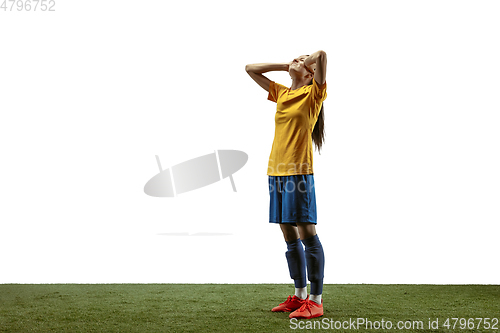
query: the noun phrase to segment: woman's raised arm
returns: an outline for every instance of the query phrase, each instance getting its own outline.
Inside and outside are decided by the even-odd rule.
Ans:
[[[289,63],[260,63],[256,64],[250,64],[246,65],[245,70],[255,82],[261,86],[264,90],[269,91],[270,81],[267,77],[262,74],[263,73],[271,71],[288,71],[289,67]]]
[[[316,68],[314,72],[314,78],[318,84],[319,86],[323,85],[326,80],[326,73],[327,59],[326,52],[325,52],[321,50],[312,54],[305,59],[304,64],[308,69],[311,64],[316,64]]]

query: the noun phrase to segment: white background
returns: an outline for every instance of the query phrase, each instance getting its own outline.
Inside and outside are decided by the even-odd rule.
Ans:
[[[286,245],[278,226],[268,223],[269,205],[267,165],[274,134],[275,104],[267,100],[267,94],[244,71],[246,63],[287,62],[298,56],[324,50],[328,56],[328,97],[324,104],[326,139],[321,155],[314,151],[314,164],[318,213],[317,231],[326,253],[325,283],[385,283],[498,284],[498,225],[500,221],[500,99],[500,5],[498,1],[181,1],[56,1],[55,12],[0,12],[1,49],[0,92],[0,137],[2,145],[0,183],[0,283],[291,283],[285,257]],[[234,175],[237,192],[233,192],[229,179],[174,198],[154,198],[143,193],[144,184],[159,171],[154,155],[159,155],[163,169],[217,149],[237,149],[249,154],[247,165]],[[270,79],[290,87],[291,81],[286,72],[266,73]],[[164,234],[173,233],[228,233],[218,236],[169,236]]]

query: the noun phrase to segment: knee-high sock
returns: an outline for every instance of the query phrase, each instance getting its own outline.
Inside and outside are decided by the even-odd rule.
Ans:
[[[324,252],[320,241],[317,234],[313,236],[302,240],[302,241],[305,246],[305,254],[307,266],[307,270],[308,278],[311,283],[311,288],[310,295],[322,295],[324,272]]]
[[[290,278],[294,279],[294,283],[296,288],[302,288],[307,286],[306,275],[306,260],[304,250],[300,238],[294,241],[286,242],[288,250],[286,253],[286,256],[290,273]]]

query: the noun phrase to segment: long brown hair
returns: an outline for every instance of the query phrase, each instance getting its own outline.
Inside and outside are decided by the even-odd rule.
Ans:
[[[324,140],[325,135],[324,126],[324,114],[323,103],[322,103],[320,112],[312,134],[312,139],[320,155],[321,155],[320,151],[322,147]],[[314,78],[313,78],[310,83],[309,85],[312,85],[313,83]]]

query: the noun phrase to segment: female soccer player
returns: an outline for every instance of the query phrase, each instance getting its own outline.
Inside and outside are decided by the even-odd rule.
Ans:
[[[324,137],[323,102],[326,98],[326,70],[327,60],[326,53],[321,50],[310,55],[301,56],[288,63],[272,63],[251,64],[246,66],[246,71],[255,82],[268,92],[268,99],[277,103],[277,111],[275,117],[275,135],[268,165],[268,173],[270,200],[270,223],[279,223],[287,246],[286,257],[291,277],[295,284],[295,294],[271,310],[277,312],[290,312],[290,318],[315,318],[323,315],[323,306],[322,295],[324,271],[324,252],[315,228],[317,220],[313,170],[313,161],[312,140],[320,151]],[[286,70],[292,78],[292,84],[289,88],[268,79],[262,72]],[[311,283],[310,296],[307,293],[306,268],[308,278]]]

